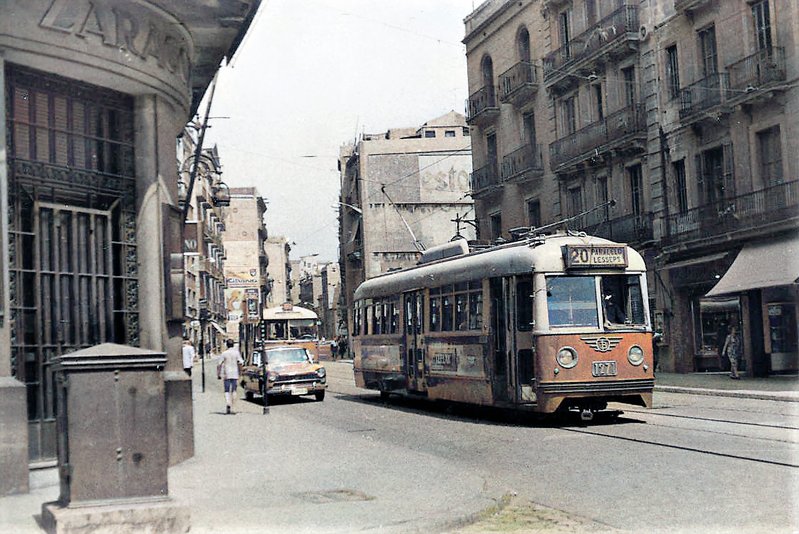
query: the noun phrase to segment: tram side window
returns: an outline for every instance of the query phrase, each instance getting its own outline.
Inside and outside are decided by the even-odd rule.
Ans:
[[[646,323],[645,318],[640,275],[605,275],[600,277],[600,284],[602,295],[603,312],[606,322],[611,324],[642,325]]]
[[[533,326],[533,285],[531,280],[521,280],[517,282],[516,290],[517,308],[517,329],[520,331],[531,331]]]
[[[430,328],[431,332],[441,331],[441,303],[440,288],[434,288],[430,290]]]
[[[482,288],[478,286],[477,291],[470,291],[469,296],[469,327],[471,330],[482,329],[483,324],[482,315],[482,307],[483,301]],[[479,282],[475,283],[479,285]]]
[[[372,335],[378,335],[382,333],[382,306],[379,302],[375,302],[372,308],[373,312],[372,317],[373,317],[372,330]]]
[[[594,276],[552,276],[547,278],[547,304],[550,327],[587,326],[598,327],[598,314],[595,281]]]
[[[441,326],[442,330],[450,331],[453,330],[453,297],[450,295],[442,295],[442,310],[441,317],[442,315]]]
[[[456,329],[460,331],[468,330],[468,294],[464,293],[455,295],[455,321]]]
[[[482,285],[480,281],[466,282],[430,289],[430,331],[462,331],[482,329]]]
[[[355,304],[355,308],[353,312],[353,336],[359,336],[361,333],[361,306],[359,302]]]
[[[389,333],[394,334],[399,332],[400,311],[399,304],[397,300],[392,300],[389,305],[390,315]]]

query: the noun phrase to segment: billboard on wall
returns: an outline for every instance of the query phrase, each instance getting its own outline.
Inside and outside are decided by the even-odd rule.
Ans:
[[[230,322],[241,322],[244,314],[244,290],[239,288],[225,289],[225,294],[227,314],[227,320]]]
[[[225,290],[226,307],[229,322],[244,322],[257,321],[259,317],[259,299],[260,295],[258,270],[254,269],[247,271],[234,271],[227,274],[226,279],[227,288]]]
[[[471,156],[467,154],[461,155],[454,155],[444,158],[439,154],[434,155],[420,155],[418,159],[420,188],[420,201],[425,202],[433,202],[437,203],[462,201],[464,194],[470,190]]]

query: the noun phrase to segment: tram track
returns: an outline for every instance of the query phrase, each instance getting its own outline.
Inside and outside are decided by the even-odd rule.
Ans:
[[[787,426],[775,424],[770,424],[751,422],[745,422],[728,419],[718,419],[710,417],[689,416],[687,415],[663,413],[651,410],[649,411],[624,409],[625,414],[632,413],[641,414],[647,416],[665,417],[678,419],[693,420],[707,422],[731,424],[755,427],[770,428],[791,431],[799,431],[799,427],[795,426]]]

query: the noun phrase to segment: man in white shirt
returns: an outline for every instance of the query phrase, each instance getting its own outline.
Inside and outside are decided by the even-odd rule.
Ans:
[[[184,339],[184,344],[182,348],[182,352],[183,366],[184,370],[190,378],[192,374],[192,369],[194,361],[195,355],[195,350],[189,338]]]
[[[224,387],[226,403],[226,414],[233,414],[232,408],[236,398],[237,383],[240,377],[239,370],[240,366],[244,363],[242,357],[233,340],[226,340],[227,350],[220,355],[217,370],[218,379],[224,379]]]

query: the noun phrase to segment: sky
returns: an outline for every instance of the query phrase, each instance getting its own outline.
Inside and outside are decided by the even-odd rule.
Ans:
[[[337,168],[339,148],[364,133],[377,133],[400,127],[417,127],[452,110],[463,113],[467,90],[463,19],[480,3],[470,0],[265,0],[237,53],[219,73],[204,146],[218,145],[224,180],[230,187],[254,186],[267,201],[266,226],[270,236],[284,235],[291,244],[291,259],[318,253],[318,261],[338,260],[337,211],[339,176]],[[205,101],[198,110],[205,113]]]

